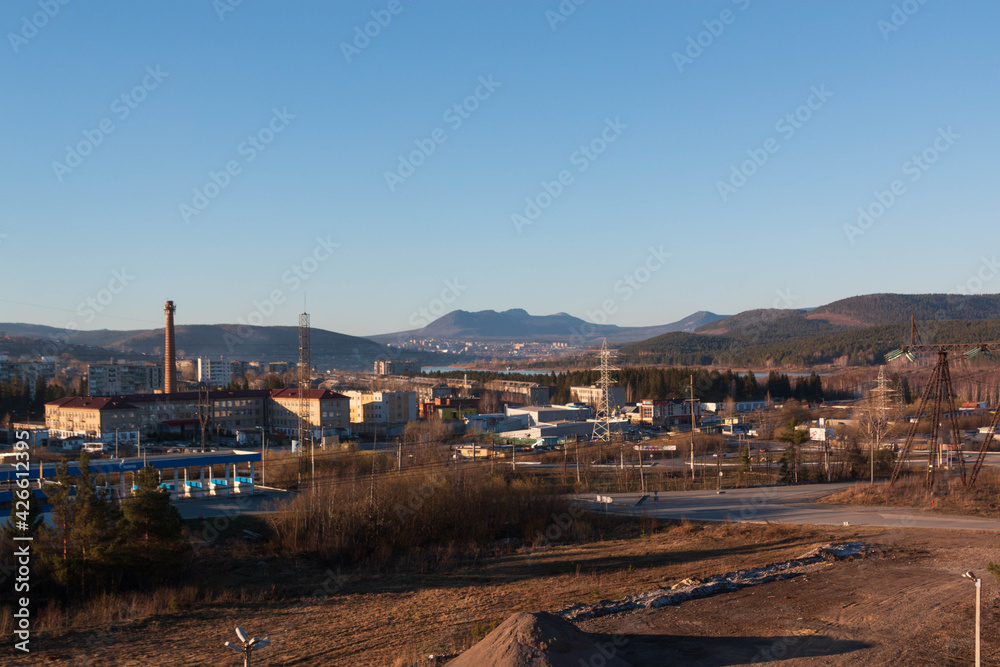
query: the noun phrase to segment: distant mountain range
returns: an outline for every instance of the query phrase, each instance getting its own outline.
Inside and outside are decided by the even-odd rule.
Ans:
[[[815,308],[750,310],[726,317],[702,310],[673,323],[646,327],[624,327],[594,324],[565,313],[534,317],[523,309],[450,312],[420,329],[368,337],[356,337],[320,329],[311,331],[311,357],[319,365],[350,369],[370,367],[372,360],[387,357],[387,346],[411,339],[486,342],[562,342],[584,347],[600,344],[603,337],[619,349],[620,363],[711,365],[737,367],[776,365],[850,365],[880,363],[883,354],[908,340],[910,315],[915,314],[924,342],[987,342],[1000,339],[1000,295],[876,294],[846,298]],[[163,350],[164,329],[119,331],[107,330],[72,332],[62,344],[53,348],[50,341],[61,339],[67,332],[49,326],[0,322],[0,351],[12,354],[67,354],[84,361],[106,358],[157,359]],[[297,358],[298,328],[285,326],[261,327],[234,325],[178,325],[176,329],[178,351],[187,356],[225,356],[244,360],[293,361]],[[473,360],[437,352],[408,349],[405,355],[429,364]]]
[[[395,333],[370,336],[372,340],[391,344],[401,340],[416,339],[479,341],[517,341],[564,342],[580,345],[590,345],[606,337],[611,344],[619,344],[641,340],[669,332],[683,331],[692,332],[699,327],[726,317],[702,311],[670,324],[644,327],[624,327],[594,324],[566,313],[540,316],[531,315],[522,308],[503,311],[487,310],[473,312],[458,310],[446,314],[422,328]]]
[[[251,326],[220,324],[216,325],[179,325],[175,327],[176,343],[179,355],[215,357],[222,356],[243,360],[294,361],[298,355],[298,329],[290,326]],[[0,335],[20,337],[19,347],[44,350],[53,346],[35,346],[22,342],[27,339],[46,341],[65,339],[71,347],[57,350],[71,353],[76,358],[85,350],[89,359],[115,357],[133,358],[139,355],[158,357],[164,350],[164,329],[120,331],[106,330],[68,332],[48,326],[18,323],[0,323]],[[386,346],[367,339],[314,328],[310,332],[312,360],[345,368],[367,367],[376,358],[385,356]]]

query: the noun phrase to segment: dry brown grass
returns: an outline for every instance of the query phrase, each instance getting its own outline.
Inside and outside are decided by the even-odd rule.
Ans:
[[[932,492],[925,487],[925,476],[916,474],[901,476],[893,487],[886,481],[878,482],[874,485],[860,483],[838,493],[822,498],[820,502],[836,504],[899,507],[910,507],[924,510],[992,517],[1000,517],[1000,505],[996,491],[1000,486],[1000,471],[983,469],[974,488],[966,489],[958,477],[948,480],[939,480]]]
[[[272,592],[260,589],[253,590],[242,588],[221,590],[203,589],[190,585],[171,587],[163,587],[144,592],[104,593],[78,605],[66,606],[53,601],[40,608],[33,628],[39,632],[54,632],[95,627],[106,627],[122,624],[139,623],[155,617],[183,614],[189,610],[209,605],[239,605],[256,604],[271,599]],[[13,620],[10,607],[5,607],[0,615],[0,629],[13,629]]]

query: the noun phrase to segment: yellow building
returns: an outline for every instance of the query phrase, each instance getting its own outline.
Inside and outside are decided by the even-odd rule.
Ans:
[[[300,399],[299,389],[292,389],[273,390],[270,395],[270,413],[269,424],[271,428],[291,436],[297,436],[299,414],[305,414],[311,438],[318,439],[325,435],[333,435],[334,431],[350,429],[351,418],[351,402],[347,396],[324,389],[310,389],[305,392],[304,399]]]

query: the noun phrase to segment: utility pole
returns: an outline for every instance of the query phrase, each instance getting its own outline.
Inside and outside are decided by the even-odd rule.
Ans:
[[[401,455],[401,441],[397,436],[397,471],[401,471],[401,464],[402,460]]]
[[[694,440],[695,418],[694,413],[693,373],[690,376],[690,398],[691,422],[690,445],[690,461],[692,480],[693,485],[695,481],[695,472],[694,451],[695,447]]]
[[[373,443],[372,458],[371,476],[370,499],[371,505],[374,506],[375,500],[375,485],[376,463],[376,455],[375,448]]]
[[[301,449],[305,444],[305,440],[308,436],[310,442],[311,470],[312,484],[315,485],[315,471],[314,442],[315,438],[311,437],[311,402],[308,396],[311,388],[311,372],[310,339],[311,333],[310,316],[306,311],[299,315],[298,337],[299,341],[297,377],[298,391],[297,390],[298,405],[297,434],[301,457]],[[321,415],[318,421],[322,424]]]
[[[211,421],[211,404],[209,400],[209,393],[207,389],[203,390],[199,389],[199,400],[198,404],[199,418],[201,429],[201,451],[203,454],[206,450],[206,431]]]
[[[643,467],[642,454],[642,450],[640,447],[639,452],[639,470],[640,474],[641,490],[644,494],[646,490],[644,479]]]
[[[580,483],[581,479],[580,472],[579,447],[579,439],[577,438],[575,442],[575,462],[577,483]]]
[[[718,490],[721,490],[722,486],[722,450],[720,446],[717,450],[717,466],[718,486]]]

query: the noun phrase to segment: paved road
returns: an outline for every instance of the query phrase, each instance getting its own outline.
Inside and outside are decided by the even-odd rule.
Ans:
[[[615,501],[607,507],[609,512],[650,516],[660,518],[697,520],[702,521],[735,521],[827,525],[876,526],[894,528],[927,528],[940,529],[1000,531],[1000,520],[948,515],[903,508],[867,507],[822,504],[815,502],[817,498],[848,488],[852,483],[835,483],[800,486],[762,487],[747,489],[730,489],[721,494],[714,491],[700,491],[659,493],[656,498],[652,495],[638,507],[633,506],[641,494],[607,494]],[[605,505],[595,502],[595,495],[577,496],[592,509],[603,510]]]

